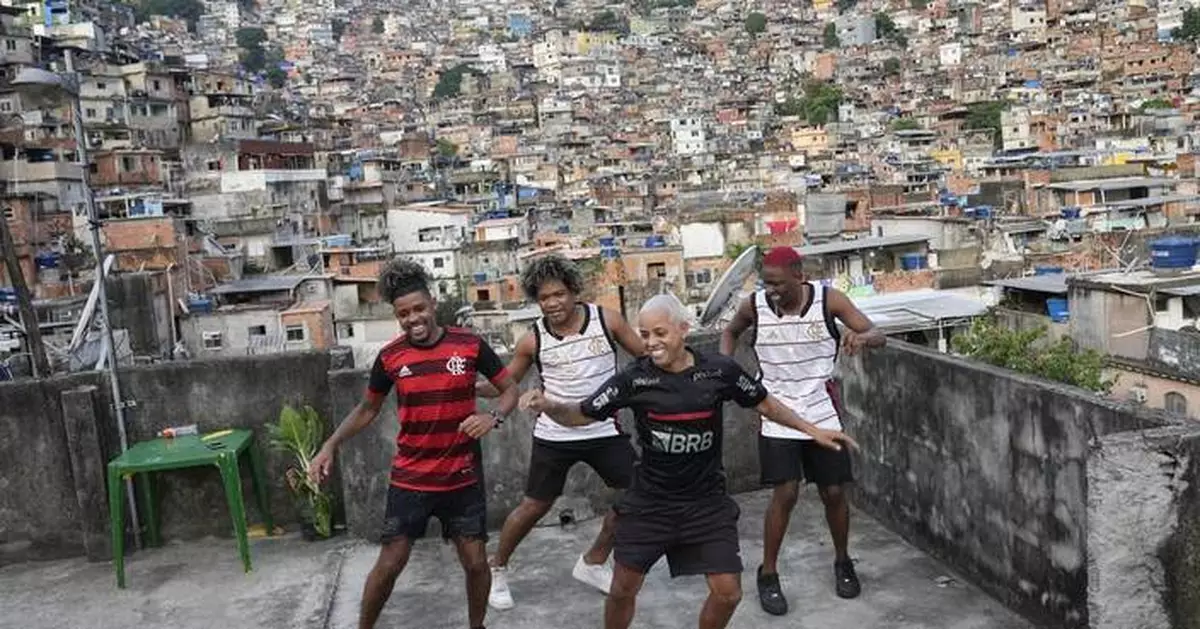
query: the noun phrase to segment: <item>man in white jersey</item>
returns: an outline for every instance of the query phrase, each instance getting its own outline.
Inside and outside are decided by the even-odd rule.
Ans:
[[[800,255],[792,247],[778,247],[765,254],[760,275],[764,288],[743,301],[721,338],[721,353],[732,356],[739,335],[752,326],[755,330],[753,344],[758,360],[761,380],[766,389],[802,418],[825,430],[841,430],[839,401],[833,376],[839,349],[849,354],[886,344],[886,338],[844,293],[804,279]],[[762,422],[759,450],[762,483],[775,489],[764,521],[764,556],[757,579],[760,602],[764,610],[774,615],[787,614],[787,602],[781,590],[777,568],[778,555],[798,494],[800,479],[818,485],[835,549],[835,584],[838,597],[856,598],[862,590],[847,549],[849,526],[849,508],[843,485],[853,482],[849,452],[820,448],[807,435],[771,422]]]
[[[522,287],[530,300],[536,300],[543,315],[519,342],[507,369],[518,383],[533,365],[539,370],[546,398],[567,404],[584,400],[617,372],[617,344],[636,358],[644,353],[642,339],[618,313],[577,300],[583,289],[583,277],[574,264],[557,254],[534,260],[521,275]],[[566,427],[541,414],[536,421],[525,497],[503,524],[496,554],[491,560],[492,580],[489,604],[496,609],[510,609],[514,604],[507,579],[509,557],[562,492],[568,472],[578,461],[588,464],[610,488],[625,489],[631,484],[636,455],[628,436],[621,433],[614,417],[577,427]],[[608,594],[613,574],[607,563],[612,550],[615,514],[611,509],[603,520],[601,531],[590,549],[577,560],[572,572],[575,578]],[[484,395],[499,394],[490,387],[480,387]]]

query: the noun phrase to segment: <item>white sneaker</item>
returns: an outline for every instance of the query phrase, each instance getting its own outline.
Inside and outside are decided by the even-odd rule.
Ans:
[[[495,609],[500,610],[507,610],[513,607],[514,603],[507,580],[507,575],[508,571],[507,567],[491,567],[491,587],[488,600],[489,605]]]
[[[594,565],[586,563],[581,555],[573,568],[572,575],[576,580],[596,588],[607,595],[609,592],[613,576],[612,570],[607,563]]]

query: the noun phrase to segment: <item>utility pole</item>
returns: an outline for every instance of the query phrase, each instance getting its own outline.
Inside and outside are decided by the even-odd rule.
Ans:
[[[0,215],[0,250],[3,254],[5,267],[17,297],[19,310],[27,344],[27,350],[30,354],[32,370],[35,377],[48,377],[51,373],[40,331],[39,324],[22,271],[19,264],[13,238],[6,218]]]

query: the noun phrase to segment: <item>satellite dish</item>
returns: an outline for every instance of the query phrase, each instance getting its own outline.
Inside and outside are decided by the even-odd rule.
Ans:
[[[755,265],[758,250],[757,246],[751,246],[744,250],[716,283],[700,315],[700,326],[709,327],[718,322],[722,314],[729,308],[750,275],[755,272]]]

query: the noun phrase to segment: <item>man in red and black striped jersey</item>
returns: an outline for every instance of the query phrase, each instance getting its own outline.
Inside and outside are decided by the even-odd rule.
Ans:
[[[379,297],[391,303],[403,334],[379,351],[364,398],[329,438],[313,461],[310,472],[318,481],[327,478],[337,446],[373,422],[390,390],[396,389],[400,428],[391,471],[380,555],[364,587],[359,629],[372,629],[409,557],[412,541],[423,536],[430,517],[439,518],[445,538],[453,540],[466,575],[469,626],[473,629],[483,628],[491,577],[486,554],[486,507],[479,439],[499,424],[517,403],[517,387],[498,357],[483,339],[466,329],[441,327],[435,320],[435,302],[428,290],[428,275],[414,260],[398,259],[389,264],[379,278]],[[476,374],[484,376],[502,392],[491,414],[476,410]]]
[[[728,401],[757,409],[766,419],[803,431],[823,447],[838,450],[855,442],[839,431],[824,430],[799,418],[729,357],[696,351],[686,346],[687,312],[672,295],[659,295],[648,300],[638,316],[639,328],[648,353],[620,371],[582,402],[568,403],[551,400],[539,391],[530,391],[521,402],[565,425],[578,426],[606,419],[622,408],[632,409],[642,456],[635,470],[633,485],[618,502],[614,550],[615,569],[605,609],[605,629],[628,629],[633,619],[636,597],[647,573],[665,554],[672,576],[706,574],[710,593],[699,616],[699,629],[724,629],[740,600],[742,564],[738,536],[739,506],[727,495],[722,464],[723,404]]]

